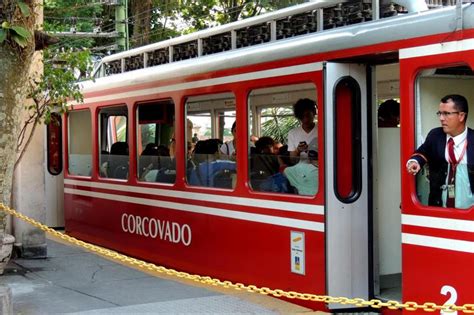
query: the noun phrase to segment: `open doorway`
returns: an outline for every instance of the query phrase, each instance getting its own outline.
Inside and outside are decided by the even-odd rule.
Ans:
[[[373,219],[374,233],[373,237],[374,245],[374,294],[382,299],[401,300],[401,212],[400,205],[401,201],[400,156],[400,126],[399,119],[400,115],[399,92],[399,64],[379,65],[375,69],[376,94],[373,111],[374,122],[373,135],[374,155],[373,168],[374,205]]]

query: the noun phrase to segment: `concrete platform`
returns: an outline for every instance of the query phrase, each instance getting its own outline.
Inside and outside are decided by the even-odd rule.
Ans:
[[[35,260],[19,259],[10,262],[0,280],[0,284],[11,289],[14,314],[155,314],[163,313],[174,314],[192,313],[213,314],[243,313],[248,314],[312,314],[311,310],[265,296],[256,294],[224,289],[215,290],[197,284],[173,280],[168,277],[157,277],[111,261],[71,246],[48,240],[48,258]]]

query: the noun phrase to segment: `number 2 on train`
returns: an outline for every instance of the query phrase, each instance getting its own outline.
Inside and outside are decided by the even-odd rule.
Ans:
[[[444,285],[441,289],[440,293],[443,295],[447,296],[449,293],[450,297],[449,298],[443,305],[453,305],[456,303],[458,295],[456,289],[453,287],[448,285]],[[441,311],[440,313],[444,315],[453,314],[453,315],[457,315],[458,313],[457,311],[451,312]]]

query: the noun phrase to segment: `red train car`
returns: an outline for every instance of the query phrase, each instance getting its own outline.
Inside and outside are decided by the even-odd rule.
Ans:
[[[143,259],[180,270],[251,284],[294,291],[350,297],[393,299],[408,301],[463,304],[473,302],[474,216],[472,209],[440,208],[427,205],[427,177],[425,171],[415,179],[404,171],[406,161],[416,147],[422,143],[429,130],[440,125],[435,114],[440,98],[446,94],[463,94],[474,105],[474,6],[466,4],[387,17],[379,3],[322,1],[310,3],[136,49],[105,58],[95,81],[83,83],[84,103],[72,105],[63,122],[65,225],[68,234]],[[289,129],[296,124],[291,106],[304,97],[317,103],[315,147],[319,158],[297,175],[306,180],[310,188],[283,189],[255,169],[257,156],[251,138],[270,136],[285,143]],[[231,141],[236,150],[233,156],[221,148],[221,157],[199,156],[196,141],[209,138]],[[204,163],[220,163],[220,159],[227,160],[211,179],[195,181],[192,173]],[[400,102],[400,116],[389,124],[380,104],[388,99]],[[315,304],[311,308],[336,312],[348,306]],[[231,125],[236,125],[233,139]]]

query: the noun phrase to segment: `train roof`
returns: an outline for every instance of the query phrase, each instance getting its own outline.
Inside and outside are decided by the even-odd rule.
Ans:
[[[81,83],[85,93],[128,85],[142,84],[160,79],[161,80],[240,67],[255,64],[315,54],[385,43],[426,36],[447,33],[463,29],[474,29],[474,6],[470,4],[465,4],[460,7],[453,6],[416,13],[412,13],[311,33],[304,35],[278,40],[273,40],[253,46],[240,48],[173,62],[168,62],[163,64],[97,78],[94,82],[88,81]],[[146,65],[146,55],[150,52],[188,42],[194,38],[202,38],[203,34],[214,34],[215,30],[199,32],[193,35],[142,47],[105,58],[102,62],[103,69],[110,62],[120,62],[123,72],[125,62],[130,58],[137,56],[143,57]],[[300,7],[301,11],[306,12],[308,7]],[[282,17],[278,15],[274,15],[274,20]]]

